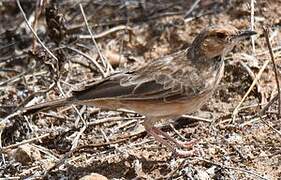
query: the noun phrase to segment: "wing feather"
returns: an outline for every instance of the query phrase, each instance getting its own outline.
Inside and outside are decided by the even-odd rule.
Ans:
[[[167,101],[182,98],[187,99],[199,94],[209,89],[206,87],[206,80],[197,68],[193,67],[191,62],[186,59],[186,51],[183,51],[175,54],[158,59],[135,71],[124,73],[115,74],[100,82],[92,84],[81,91],[76,91],[72,94],[79,100],[96,99],[109,99],[116,98],[122,100],[144,100],[163,99]]]

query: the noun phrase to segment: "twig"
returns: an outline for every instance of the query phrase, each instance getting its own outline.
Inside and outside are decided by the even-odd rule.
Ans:
[[[276,67],[274,55],[272,48],[272,46],[269,39],[269,32],[268,28],[263,27],[263,29],[265,36],[267,44],[270,54],[271,60],[273,64],[274,74],[275,72],[275,78],[277,86],[278,94],[278,117],[280,117],[281,113],[281,106],[280,91],[280,87],[278,77],[277,67]]]
[[[49,173],[50,172],[57,167],[64,163],[68,158],[74,151],[75,150],[70,150],[70,151],[64,154],[63,158],[62,158],[58,161],[52,166],[48,169],[45,171],[44,170],[44,175],[42,175],[46,177]]]
[[[17,116],[23,112],[21,111],[17,111],[15,112],[11,114],[10,114],[4,118],[2,118],[4,119],[0,118],[0,129],[1,131],[1,128],[6,127],[6,123],[7,125],[10,121],[8,120],[13,117]],[[0,137],[1,139],[1,134],[2,132],[0,131]]]
[[[255,80],[255,75],[254,73],[248,65],[242,61],[239,61],[242,66],[247,72],[251,78],[253,82],[254,78]],[[262,89],[259,82],[257,82],[256,85],[257,91],[261,96],[261,104],[264,104],[266,100],[264,96],[264,92],[263,94]]]
[[[22,77],[29,73],[29,71],[24,71],[26,72],[22,72],[22,73],[15,76],[11,78],[0,82],[0,86],[3,86],[11,82],[17,81],[18,80]]]
[[[112,28],[102,32],[98,34],[92,35],[93,36],[89,35],[78,35],[78,38],[81,39],[88,39],[92,38],[96,39],[101,38],[107,35],[117,31],[123,30],[127,30],[132,31],[132,28],[129,27],[124,25],[118,25],[120,26],[116,26]]]
[[[181,138],[182,140],[187,141],[187,140],[184,136],[180,134],[178,130],[176,130],[173,124],[169,124],[171,129],[175,132],[175,134]]]
[[[3,164],[6,164],[6,162],[4,154],[3,155],[1,148],[2,150],[2,134],[5,127],[5,124],[2,124],[2,122],[0,122],[0,146],[1,156]]]
[[[81,119],[84,125],[86,124],[86,123],[83,117],[75,105],[72,104],[71,107],[75,110],[78,115],[79,119]],[[60,84],[60,81],[58,81],[57,84],[57,86],[60,92],[63,96],[64,97],[66,97],[66,95],[63,90]],[[76,126],[78,123],[77,121],[77,123]]]
[[[19,0],[16,0],[18,6],[23,16],[26,23],[26,24],[29,28],[33,34],[34,36],[42,47],[46,50],[49,55],[57,61],[58,61],[58,58],[47,48],[37,35],[35,31],[33,29],[29,23],[27,18],[26,17],[25,13],[22,8]]]
[[[31,145],[31,146],[36,148],[43,153],[50,157],[54,160],[59,160],[59,155],[51,151],[51,150],[40,145],[34,144]]]
[[[17,147],[21,145],[33,142],[37,140],[42,139],[46,137],[50,136],[51,133],[46,133],[48,134],[44,134],[40,136],[26,140],[22,141],[18,143],[6,146],[1,148],[0,151],[2,151],[2,152],[7,150],[8,149],[16,148]]]
[[[254,31],[254,17],[255,19],[254,14],[255,10],[254,3],[255,5],[255,0],[251,0],[251,30]],[[255,37],[253,36],[251,36],[251,40],[253,52],[255,55]]]
[[[249,120],[250,121],[245,121],[245,122],[239,125],[239,127],[243,128],[244,127],[257,121],[260,120],[260,117],[256,117]]]
[[[86,16],[84,12],[83,6],[80,3],[79,6],[84,19],[85,23],[90,34],[92,38],[92,40],[94,44],[101,59],[105,68],[107,69],[106,75],[108,75],[108,73],[110,74],[113,70],[112,66],[111,65],[105,58],[101,52],[99,47],[96,41],[93,36],[93,34],[88,24]]]
[[[51,167],[44,172],[44,176],[45,176],[51,171],[62,164],[65,163],[65,162],[77,148],[78,143],[81,136],[86,129],[87,128],[87,124],[85,122],[83,126],[80,130],[75,138],[72,143],[72,146],[69,152],[68,152],[58,161]]]
[[[75,121],[74,124],[75,127],[79,127],[79,124],[80,118],[85,126],[87,123],[85,122],[87,121],[85,121],[83,116],[81,115],[84,114],[87,108],[87,107],[88,106],[84,105],[80,108],[79,112],[78,116],[77,116]]]
[[[181,16],[185,14],[185,12],[183,11],[176,11],[174,12],[168,12],[158,13],[154,15],[148,16],[144,16],[132,18],[130,18],[130,22],[134,22],[136,23],[141,22],[145,22],[161,18],[172,16]],[[109,22],[107,22],[96,24],[90,25],[91,28],[98,27],[109,27],[125,24],[126,24],[128,20],[127,18],[125,19],[113,20]],[[82,26],[80,25],[75,26],[77,27],[72,27],[67,31],[75,31],[75,30],[80,28]],[[191,18],[191,20],[193,20],[199,18],[203,16],[209,15],[211,13],[207,13],[203,14],[194,18]],[[95,34],[97,35],[93,35],[93,37],[94,37],[99,34]],[[70,33],[68,34],[72,34],[74,33]]]
[[[106,142],[110,142],[106,134],[102,128],[100,130],[102,135],[103,135],[104,138]]]
[[[263,107],[264,108],[260,111],[260,115],[264,115],[267,109],[279,98],[280,100],[279,96],[280,98],[279,94],[277,94],[268,102],[269,103],[265,105],[267,106]]]
[[[184,18],[187,18],[188,16],[195,8],[201,0],[196,0],[191,6],[190,8],[185,14]]]
[[[75,138],[72,143],[72,146],[70,151],[73,151],[77,148],[78,142],[81,136],[86,129],[87,128],[87,124],[84,124],[84,125],[80,130]]]
[[[248,96],[250,92],[251,92],[253,88],[256,84],[257,82],[260,78],[263,72],[270,61],[271,60],[266,60],[263,65],[261,69],[259,71],[256,77],[252,83],[250,87],[243,97],[242,99],[239,103],[234,110],[232,114],[232,121],[235,122],[236,115],[238,114],[240,107],[245,100]]]
[[[77,150],[78,140],[79,142],[80,137],[85,130],[86,130],[87,126],[85,124],[80,130],[76,137],[75,138],[72,143],[72,146],[69,152],[65,153],[65,155],[58,161],[52,166],[44,172],[44,176],[47,176],[49,172],[50,172],[57,167],[64,163],[65,163],[66,160],[70,157],[73,152]]]
[[[186,118],[194,120],[201,121],[209,123],[212,123],[212,120],[208,119],[195,116],[187,115],[183,115],[180,117],[185,118]]]
[[[128,126],[132,124],[134,124],[139,120],[133,119],[131,120],[130,120],[119,125],[115,128],[112,129],[112,132],[116,132],[121,129],[124,129]]]
[[[43,0],[38,0],[36,3],[36,7],[35,11],[34,20],[32,25],[33,29],[36,29],[38,20],[41,13],[42,13],[43,5]],[[32,43],[32,49],[34,53],[36,49],[35,50],[36,46],[36,39],[33,38]]]
[[[79,50],[72,47],[67,47],[69,46],[65,47],[70,50],[74,51],[79,54],[86,58],[87,59],[88,59],[95,65],[98,70],[102,75],[104,78],[106,75],[106,74],[103,70],[100,64],[99,64],[92,58],[88,55],[84,53]]]
[[[22,179],[22,177],[18,176],[16,177],[5,177],[4,179],[0,178],[0,180],[15,180]]]

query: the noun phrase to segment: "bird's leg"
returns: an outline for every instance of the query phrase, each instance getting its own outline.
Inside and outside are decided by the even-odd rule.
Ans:
[[[169,148],[173,153],[177,156],[185,157],[194,155],[194,150],[188,151],[181,150],[177,149],[182,147],[182,143],[180,143],[168,135],[168,134],[153,126],[154,125],[148,122],[150,121],[145,121],[144,126],[148,134],[152,135],[155,139],[157,141]],[[174,145],[175,143],[176,147]],[[184,146],[185,148],[187,147],[185,146]],[[167,139],[164,139],[165,138]]]
[[[188,142],[182,141],[180,141],[173,138],[165,132],[164,132],[161,130],[155,127],[152,127],[152,129],[154,132],[163,136],[168,140],[172,142],[179,148],[191,148],[196,141],[197,140],[186,141]]]
[[[182,157],[186,157],[191,156],[195,154],[194,150],[188,151],[183,150],[179,150],[179,149],[174,147],[172,143],[176,144],[177,141],[172,138],[167,134],[160,130],[155,127],[151,127],[151,128],[146,129],[148,133],[154,137],[156,141],[160,142],[161,143],[167,147],[172,151],[174,155]],[[166,140],[160,136],[159,135],[159,134],[167,138],[168,140]],[[169,140],[171,139],[173,139],[174,140]],[[163,133],[165,134],[162,134]],[[171,138],[168,138],[169,137]]]
[[[157,134],[158,133],[154,131],[153,128],[150,128],[146,129],[147,133],[154,137],[156,141],[157,141],[169,148],[172,152],[174,149],[171,143],[168,141],[164,139],[160,136]]]

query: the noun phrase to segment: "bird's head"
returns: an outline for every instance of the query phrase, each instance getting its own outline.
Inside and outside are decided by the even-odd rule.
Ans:
[[[193,51],[192,53],[195,57],[199,55],[204,56],[208,58],[213,58],[219,56],[224,56],[233,49],[233,47],[241,41],[251,36],[257,34],[255,33],[257,32],[248,30],[242,31],[238,30],[238,29],[231,25],[225,25],[223,26],[212,26],[205,29],[195,38],[191,46],[191,51]]]

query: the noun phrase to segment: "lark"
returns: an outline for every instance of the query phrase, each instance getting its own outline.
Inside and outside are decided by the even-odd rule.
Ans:
[[[112,110],[122,108],[132,110],[146,117],[143,124],[148,134],[152,135],[156,140],[164,145],[177,155],[186,156],[190,156],[190,151],[182,150],[183,147],[189,147],[192,142],[185,142],[179,141],[171,137],[165,132],[154,126],[159,121],[163,122],[178,119],[181,115],[192,113],[196,111],[211,97],[223,76],[224,70],[224,56],[231,51],[236,44],[257,33],[249,30],[241,31],[231,25],[223,25],[221,26],[211,26],[201,31],[193,41],[189,48],[163,57],[149,62],[136,70],[116,73],[98,82],[89,85],[78,91],[74,91],[71,97],[56,100],[24,108],[23,113],[32,113],[52,108],[73,104],[95,106]]]

